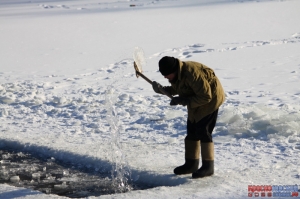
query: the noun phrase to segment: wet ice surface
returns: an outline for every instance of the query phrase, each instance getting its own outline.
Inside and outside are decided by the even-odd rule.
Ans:
[[[117,188],[113,186],[112,180],[110,178],[111,173],[101,173],[93,169],[89,169],[77,164],[57,162],[53,157],[41,157],[22,152],[16,152],[9,150],[0,150],[0,155],[1,159],[0,164],[0,183],[4,183],[18,187],[24,187],[40,191],[47,194],[55,194],[72,198],[77,198],[91,196],[98,196],[108,194],[113,194],[119,191]],[[132,190],[145,189],[150,187],[132,184],[130,188]]]

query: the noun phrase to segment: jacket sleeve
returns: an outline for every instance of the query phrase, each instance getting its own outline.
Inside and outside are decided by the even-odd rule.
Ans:
[[[178,92],[171,86],[165,86],[164,89],[173,96],[178,94]]]
[[[212,100],[212,93],[211,88],[209,83],[206,79],[199,77],[190,77],[189,80],[189,84],[194,93],[195,94],[189,97],[190,102],[189,106],[192,108],[195,108],[204,105],[208,103]]]

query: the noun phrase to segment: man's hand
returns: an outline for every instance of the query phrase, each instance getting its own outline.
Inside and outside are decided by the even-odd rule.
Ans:
[[[170,103],[170,105],[180,105],[185,106],[189,104],[189,99],[181,97],[173,97]]]
[[[153,89],[156,93],[163,94],[160,90],[162,87],[163,89],[163,86],[157,82],[155,81],[153,81],[152,84]]]
[[[153,81],[152,84],[153,90],[157,93],[161,94],[166,95],[171,98],[172,98],[172,95],[170,94],[170,90],[168,86],[163,86],[157,82],[155,81]]]

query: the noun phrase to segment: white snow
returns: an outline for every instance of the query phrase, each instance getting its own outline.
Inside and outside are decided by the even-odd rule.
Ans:
[[[99,0],[71,1],[23,0],[1,0],[0,7],[0,146],[48,155],[59,160],[70,161],[99,170],[109,171],[120,165],[125,165],[133,181],[148,183],[158,187],[150,189],[102,196],[98,198],[248,198],[248,185],[300,185],[300,132],[300,91],[299,86],[300,74],[300,30],[299,26],[300,12],[300,0],[164,0],[121,0],[117,1]],[[143,72],[147,77],[164,85],[169,84],[159,73],[157,64],[160,58],[166,55],[200,62],[214,69],[225,89],[227,98],[219,111],[218,122],[213,134],[215,145],[215,175],[202,179],[191,179],[191,175],[175,176],[172,169],[184,163],[184,138],[187,113],[185,107],[170,107],[168,97],[155,94],[150,84],[140,78],[136,78],[133,66],[133,49],[138,46],[144,49],[147,64],[143,68]],[[54,195],[48,195],[27,189],[0,184],[0,198],[65,198]],[[18,181],[17,175],[10,180]]]

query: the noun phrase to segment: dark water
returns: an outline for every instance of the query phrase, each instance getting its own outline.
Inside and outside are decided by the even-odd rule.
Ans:
[[[86,168],[86,167],[79,164],[75,164],[57,161],[53,158],[49,157],[42,157],[37,155],[21,152],[17,152],[10,150],[0,150],[0,183],[5,183],[13,186],[29,188],[40,191],[47,194],[55,194],[72,198],[78,198],[92,196],[97,196],[109,194],[119,193],[118,188],[113,185],[110,173],[102,173],[93,169]],[[128,191],[133,190],[138,190],[152,188],[144,185],[140,185],[132,183],[126,190]]]

